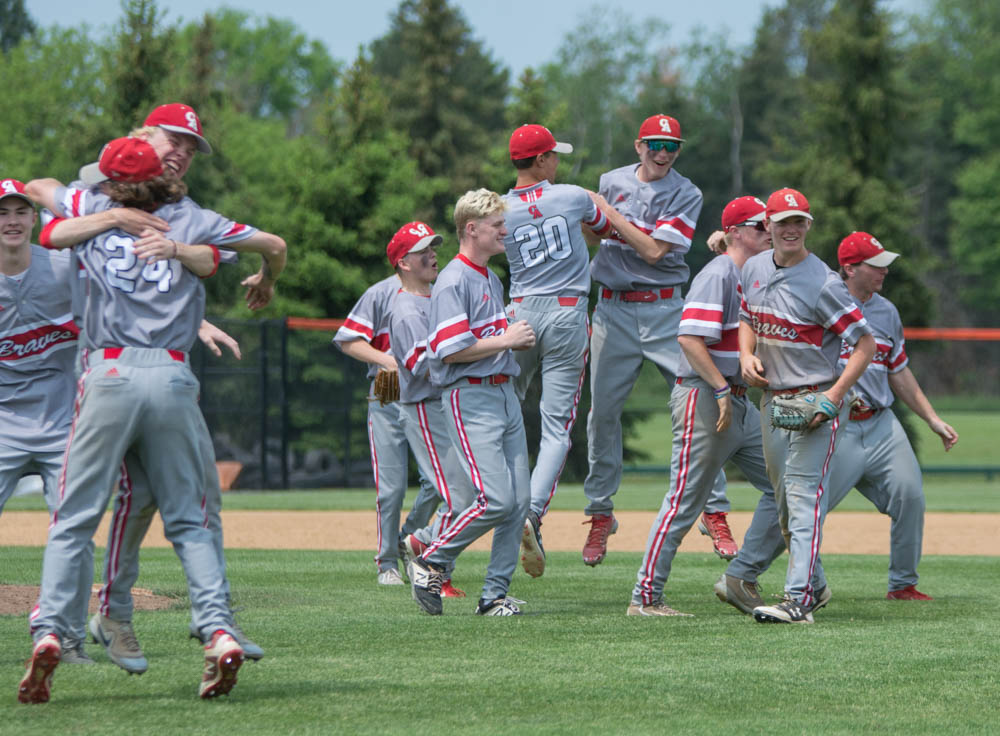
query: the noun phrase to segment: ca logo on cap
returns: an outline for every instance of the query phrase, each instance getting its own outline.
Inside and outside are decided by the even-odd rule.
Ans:
[[[662,131],[666,133],[672,133],[669,119],[665,117],[661,117],[659,121],[659,125]]]
[[[1,181],[0,182],[0,187],[6,192],[11,194],[15,194],[19,193],[13,181],[14,180],[6,179]]]
[[[409,233],[416,236],[426,236],[430,234],[427,228],[424,224],[420,224],[415,227],[409,228]]]
[[[787,204],[792,207],[797,207],[799,206],[796,200],[794,195],[790,194],[785,194],[784,198]]]
[[[198,122],[197,117],[194,111],[188,111],[185,115],[186,120],[189,128],[191,128],[194,132],[198,133]]]

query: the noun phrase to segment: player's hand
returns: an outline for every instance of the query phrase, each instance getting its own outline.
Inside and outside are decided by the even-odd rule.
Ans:
[[[744,381],[750,386],[764,388],[769,385],[769,381],[764,377],[765,370],[761,361],[754,355],[745,355],[741,354],[740,359],[741,371]]]
[[[833,418],[835,418],[829,414],[821,411],[814,415],[807,429],[808,430],[816,429],[820,424]],[[833,402],[838,410],[843,404],[843,399],[839,400],[835,398],[835,395],[828,391],[817,395],[818,396],[822,396]]]
[[[242,357],[238,342],[231,336],[214,325],[204,320],[203,320],[198,330],[198,336],[202,343],[217,357],[222,357],[222,346],[228,349],[239,361]]]
[[[241,285],[247,288],[246,297],[245,297],[248,308],[255,311],[267,306],[273,297],[274,293],[274,282],[261,271],[258,272],[248,277],[241,282]]]
[[[143,230],[149,229],[167,232],[170,228],[166,220],[139,209],[125,207],[123,208],[112,208],[109,212],[113,218],[115,226],[132,235],[141,236]]]
[[[928,422],[929,428],[941,437],[945,452],[949,451],[957,442],[959,437],[956,431],[949,425],[937,417]]]
[[[716,425],[716,432],[723,433],[730,427],[732,419],[732,410],[731,393],[727,394],[717,399],[719,411],[719,418]]]
[[[598,193],[590,190],[586,190],[588,194],[597,207],[603,211],[607,211],[606,210],[611,207],[604,197]]]
[[[146,227],[137,234],[141,237],[133,243],[133,252],[137,258],[146,259],[148,264],[153,264],[159,261],[168,260],[177,255],[177,246],[175,242],[165,237],[164,233],[154,228]]]
[[[504,334],[508,339],[508,345],[511,350],[525,350],[534,346],[536,341],[535,333],[529,323],[525,320],[520,320],[509,326]]]
[[[716,254],[720,254],[724,252],[725,239],[724,241],[725,233],[722,231],[716,230],[707,238],[707,245],[711,252]]]

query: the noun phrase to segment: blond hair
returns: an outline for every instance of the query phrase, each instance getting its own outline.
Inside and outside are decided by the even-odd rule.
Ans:
[[[483,188],[466,192],[456,203],[454,210],[454,219],[458,237],[462,239],[466,226],[469,222],[504,212],[506,209],[506,205],[499,194]]]

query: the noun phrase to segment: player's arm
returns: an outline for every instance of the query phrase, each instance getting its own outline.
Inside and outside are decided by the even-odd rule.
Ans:
[[[604,213],[613,229],[619,238],[633,248],[646,263],[655,264],[674,248],[679,246],[672,243],[654,238],[633,225],[599,194],[590,192],[591,197],[600,210]]]
[[[384,370],[393,371],[397,370],[396,360],[393,356],[374,347],[364,339],[358,339],[335,343],[343,353],[359,361],[376,365]]]
[[[529,323],[523,319],[508,326],[502,334],[478,339],[474,344],[441,358],[443,363],[469,363],[493,356],[506,350],[526,350],[535,344],[536,337]]]
[[[273,298],[275,281],[286,266],[287,246],[283,239],[275,235],[262,231],[258,231],[250,237],[230,245],[233,249],[244,252],[258,253],[263,257],[260,270],[242,281],[241,285],[247,287],[246,301],[249,308],[254,310],[265,307]]]
[[[869,332],[859,338],[841,374],[832,386],[823,393],[833,402],[840,405],[846,394],[861,376],[867,368],[874,356],[877,348],[875,340]]]
[[[943,443],[945,451],[950,450],[959,439],[957,432],[937,415],[913,374],[907,366],[898,372],[889,374],[888,379],[892,391],[940,437]]]
[[[769,383],[764,376],[765,370],[763,364],[755,354],[757,343],[756,335],[751,325],[747,322],[741,319],[738,330],[738,336],[741,372],[744,380],[751,386],[760,387],[767,387]]]
[[[731,424],[731,396],[728,382],[718,369],[711,357],[704,339],[696,335],[679,335],[677,340],[689,363],[702,379],[711,385],[714,390],[723,394],[717,398],[720,414],[716,428],[718,432],[724,432]]]
[[[238,342],[230,335],[204,319],[198,329],[198,336],[202,343],[217,357],[222,357],[222,347],[227,348],[239,361],[242,357]]]

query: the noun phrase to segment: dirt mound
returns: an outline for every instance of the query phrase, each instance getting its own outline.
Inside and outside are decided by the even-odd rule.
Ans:
[[[39,594],[39,587],[27,585],[0,585],[0,615],[14,615],[29,614],[37,601]],[[147,589],[135,588],[132,590],[136,610],[162,610],[170,607],[175,601],[169,597],[158,595]],[[95,585],[92,590],[88,608],[89,613],[95,613],[99,605],[97,597],[99,586]]]

